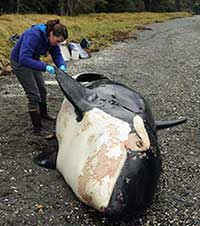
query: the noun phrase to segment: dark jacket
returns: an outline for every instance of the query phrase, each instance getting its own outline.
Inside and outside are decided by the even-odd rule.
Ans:
[[[47,35],[46,30],[46,25],[44,24],[39,24],[33,26],[25,31],[20,37],[18,41],[14,47],[11,53],[11,59],[18,62],[19,63],[23,66],[31,68],[37,70],[41,71],[45,71],[47,64],[44,62],[40,61],[40,56],[42,55],[46,56],[48,51],[49,51],[55,65],[59,67],[63,64],[65,64],[64,60],[61,54],[59,46],[50,46]]]

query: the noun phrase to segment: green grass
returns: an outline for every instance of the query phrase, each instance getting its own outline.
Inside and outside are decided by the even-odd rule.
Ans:
[[[190,14],[183,12],[178,13],[126,13],[104,14],[106,13],[96,14],[82,15],[74,17],[63,16],[61,17],[54,15],[27,14],[23,15],[14,14],[4,15],[0,15],[0,67],[5,67],[9,65],[9,60],[10,52],[13,44],[9,41],[9,37],[15,33],[20,34],[26,29],[30,27],[31,25],[39,23],[43,23],[50,19],[59,18],[61,22],[67,26],[69,33],[69,37],[68,41],[74,41],[79,42],[83,38],[88,38],[92,44],[89,51],[96,51],[103,48],[107,47],[113,43],[113,41],[117,41],[125,39],[131,37],[131,34],[138,28],[150,23],[158,22],[162,22],[168,20],[181,17],[190,16]]]

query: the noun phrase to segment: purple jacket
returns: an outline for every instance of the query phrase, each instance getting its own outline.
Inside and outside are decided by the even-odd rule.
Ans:
[[[46,25],[44,24],[39,24],[33,26],[25,31],[20,37],[18,41],[14,47],[11,53],[11,59],[18,62],[19,63],[23,66],[34,69],[40,71],[45,71],[47,64],[44,62],[40,61],[40,56],[42,55],[46,56],[48,50],[56,66],[59,67],[63,64],[65,65],[64,59],[63,58],[61,54],[59,46],[50,46],[46,32]]]

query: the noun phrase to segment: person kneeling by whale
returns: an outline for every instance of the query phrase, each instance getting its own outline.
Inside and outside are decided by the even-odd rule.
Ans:
[[[55,75],[55,70],[53,66],[49,65],[44,62],[40,61],[40,56],[42,55],[46,56],[48,51],[52,58],[55,65],[61,70],[67,73],[67,67],[63,58],[61,54],[60,49],[58,44],[62,42],[68,38],[68,32],[66,26],[62,25],[59,20],[50,20],[45,24],[40,24],[34,25],[23,33],[14,47],[11,53],[11,64],[12,68],[24,90],[28,99],[28,106],[29,112],[33,126],[34,134],[43,136],[47,136],[49,134],[42,128],[41,118],[52,121],[56,118],[49,116],[47,109],[47,93],[43,76],[41,72],[47,72],[52,75]]]

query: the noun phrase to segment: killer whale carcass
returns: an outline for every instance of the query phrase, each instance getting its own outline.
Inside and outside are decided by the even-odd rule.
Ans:
[[[61,173],[78,198],[88,205],[104,213],[113,214],[117,214],[122,213],[126,210],[135,210],[145,208],[152,200],[159,178],[161,171],[161,159],[156,131],[160,129],[177,125],[185,122],[186,118],[170,121],[154,121],[149,105],[137,92],[117,82],[113,81],[102,75],[91,73],[81,73],[75,80],[56,68],[56,78],[66,98],[64,100],[58,115],[56,125],[56,134],[59,146],[59,149],[54,161],[41,161],[41,165],[50,165],[54,162],[55,166]]]

